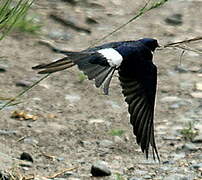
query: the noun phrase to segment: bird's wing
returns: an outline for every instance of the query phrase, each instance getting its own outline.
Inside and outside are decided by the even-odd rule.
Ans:
[[[157,69],[155,65],[151,62],[148,67],[138,78],[130,77],[125,77],[119,73],[119,77],[123,91],[122,91],[125,97],[125,101],[129,104],[128,110],[130,114],[130,121],[133,126],[133,131],[136,136],[137,143],[141,146],[142,151],[146,153],[146,158],[148,158],[148,153],[150,144],[152,147],[154,160],[155,158],[155,153],[157,157],[159,160],[159,157],[155,142],[154,135],[154,111],[155,99],[157,80]]]
[[[80,70],[84,72],[85,76],[86,74],[89,80],[90,80],[94,79],[96,87],[100,87],[104,82],[104,94],[108,94],[109,85],[112,77],[115,70],[115,67],[111,67],[108,63],[106,58],[101,54],[96,51],[86,52],[75,52],[65,51],[65,55],[68,56],[54,62],[46,64],[41,64],[34,67],[32,68],[35,69],[44,69],[38,72],[41,74],[51,73],[63,70],[71,67],[75,65],[77,65]]]

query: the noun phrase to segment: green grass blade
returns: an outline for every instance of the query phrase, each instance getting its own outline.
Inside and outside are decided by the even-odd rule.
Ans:
[[[25,16],[26,13],[35,0],[20,0],[15,7],[10,10],[9,7],[10,9],[11,0],[8,0],[3,7],[4,13],[1,14],[0,18],[0,22],[2,22],[2,24],[0,24],[0,28],[1,32],[0,40],[1,40],[11,31],[14,26],[19,20],[21,18],[24,16]],[[10,3],[7,2],[9,1]]]

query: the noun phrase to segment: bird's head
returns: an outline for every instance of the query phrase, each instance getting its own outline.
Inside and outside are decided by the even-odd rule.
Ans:
[[[148,38],[142,38],[144,39],[140,39],[139,42],[140,42],[150,49],[152,51],[153,51],[158,47],[160,47],[157,40],[156,39]]]

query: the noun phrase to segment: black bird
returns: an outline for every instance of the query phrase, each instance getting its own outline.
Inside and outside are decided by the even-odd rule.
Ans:
[[[149,38],[146,38],[135,41],[130,41],[114,42],[91,48],[79,52],[63,51],[58,51],[67,56],[49,64],[43,64],[33,67],[33,69],[44,69],[38,73],[42,74],[51,73],[63,70],[71,67],[75,65],[88,76],[89,81],[90,80],[94,79],[96,88],[103,85],[104,94],[108,94],[109,85],[113,75],[116,70],[118,71],[120,83],[122,88],[122,92],[125,97],[125,100],[128,104],[128,110],[130,114],[130,122],[133,127],[133,131],[136,137],[137,144],[141,146],[142,152],[146,154],[146,159],[148,157],[149,148],[151,144],[154,160],[156,155],[159,161],[160,160],[155,142],[154,133],[154,113],[155,99],[157,80],[157,67],[152,63],[153,53],[157,47],[159,47],[157,40]]]

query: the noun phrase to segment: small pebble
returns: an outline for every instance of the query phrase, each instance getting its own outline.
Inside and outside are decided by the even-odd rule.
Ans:
[[[196,143],[202,143],[202,134],[197,136],[193,139],[193,141],[191,142]]]
[[[23,87],[30,87],[32,84],[32,82],[27,80],[21,80],[17,82],[16,81],[16,86]]]
[[[53,179],[49,179],[45,177],[40,176],[36,176],[35,178],[34,176],[34,180],[51,180]]]
[[[175,14],[174,14],[166,18],[165,21],[167,24],[175,26],[180,25],[182,25],[183,22],[182,18],[182,14],[177,13]]]
[[[163,102],[169,103],[181,101],[181,98],[180,98],[176,96],[167,96],[162,98],[161,97],[160,101]]]
[[[75,5],[80,1],[78,0],[63,0],[61,1],[67,2],[73,5]]]
[[[28,137],[24,139],[24,143],[35,145],[38,144],[38,141],[32,137]]]
[[[82,140],[78,142],[84,147],[90,146],[92,143],[88,141],[82,141]]]
[[[192,72],[196,73],[201,71],[201,67],[197,66],[191,66],[193,67],[189,67],[189,71]],[[198,53],[193,52],[189,52],[190,55],[190,53],[193,54],[191,53],[196,54],[191,56],[198,56]]]
[[[98,24],[98,21],[92,17],[91,18],[90,16],[86,18],[86,23],[91,24]]]
[[[76,95],[71,94],[73,95],[67,94],[65,95],[65,99],[72,103],[78,102],[81,98],[80,96],[75,94]]]
[[[196,90],[202,91],[202,83],[198,83],[200,82],[196,83]]]
[[[152,179],[152,178],[150,175],[146,175],[142,178],[147,179]]]
[[[165,180],[193,180],[193,177],[189,176],[190,175],[178,174],[171,174],[173,175],[169,175],[162,179]]]
[[[28,153],[24,152],[20,155],[20,159],[23,160],[28,161],[33,163],[33,159],[31,155]]]
[[[175,68],[175,72],[176,71],[179,73],[187,73],[188,71],[189,70],[181,66],[176,66]]]
[[[190,95],[194,98],[202,99],[202,92],[192,92]]]
[[[202,168],[202,163],[197,163],[199,164],[194,164],[190,166],[190,168],[195,169],[197,169]]]
[[[185,157],[185,153],[183,151],[182,153],[174,154],[176,153],[172,154],[173,156],[173,160],[178,161],[176,160],[183,159]]]
[[[108,148],[114,144],[112,141],[108,140],[102,140],[98,142],[99,146],[102,147],[107,147]]]
[[[132,177],[128,180],[144,180],[142,178]]]
[[[108,105],[112,105],[110,106],[114,109],[120,109],[121,108],[117,103],[117,102],[109,100],[108,100],[104,102]]]
[[[197,151],[198,150],[198,146],[197,148],[196,145],[192,143],[187,143],[182,146],[182,150],[187,151]]]
[[[124,143],[123,139],[122,138],[118,136],[114,136],[114,138],[113,138],[115,143]]]
[[[64,161],[66,159],[63,157],[57,157],[56,159],[59,161]]]
[[[103,123],[106,122],[102,119],[90,119],[89,122],[89,124],[94,124],[95,122],[95,124],[99,123]]]
[[[17,131],[13,130],[0,130],[0,135],[16,135],[17,133]]]
[[[0,73],[6,72],[7,70],[6,71],[7,66],[1,65],[0,66]]]
[[[48,35],[51,39],[58,40],[58,39],[63,40],[70,40],[71,38],[71,36],[65,32],[60,31],[56,30],[53,30],[49,32]]]
[[[163,161],[162,164],[174,164],[174,162],[173,161],[165,160],[167,161]]]
[[[27,167],[28,168],[32,167],[32,163],[30,162],[23,162],[18,164],[20,165],[19,166],[23,167]]]
[[[67,180],[67,179],[67,178],[54,178],[54,180]],[[69,179],[68,177],[68,180],[69,180]]]
[[[109,168],[107,167],[106,162],[102,161],[98,161],[92,165],[91,170],[91,174],[96,177],[106,176],[110,176],[111,174],[111,172]]]

